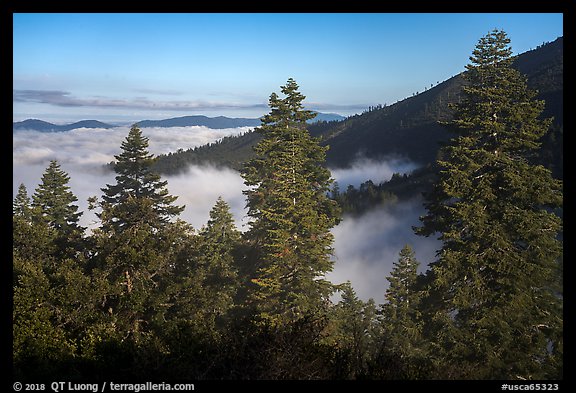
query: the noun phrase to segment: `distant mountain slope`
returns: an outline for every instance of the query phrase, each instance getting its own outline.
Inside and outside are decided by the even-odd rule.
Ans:
[[[31,130],[43,132],[64,132],[79,128],[104,128],[106,129],[116,127],[96,120],[84,120],[70,124],[64,125],[57,125],[37,119],[29,119],[21,122],[17,122],[13,123],[13,131],[24,130]]]
[[[319,122],[328,122],[341,121],[345,119],[345,117],[337,114],[331,113],[324,113],[316,112],[316,117],[307,122],[311,124]]]
[[[222,116],[214,117],[209,117],[201,115],[195,115],[159,120],[143,120],[136,123],[142,128],[160,127],[164,128],[175,127],[202,126],[214,129],[219,129],[245,127],[255,127],[261,124],[260,118],[231,118]],[[57,125],[44,121],[36,119],[28,119],[21,122],[13,122],[13,131],[24,130],[31,130],[43,132],[63,132],[78,128],[104,128],[106,129],[116,127],[115,125],[108,124],[95,120],[84,120],[70,124],[64,125]],[[317,116],[309,122],[311,123],[339,121],[345,119],[343,116],[331,113],[321,113],[317,112]]]
[[[360,155],[370,158],[377,159],[388,156],[400,155],[424,165],[435,161],[440,145],[451,137],[447,129],[438,122],[451,120],[452,112],[448,105],[459,100],[463,82],[462,75],[459,74],[421,93],[386,107],[372,108],[360,115],[351,116],[342,121],[318,123],[309,126],[310,133],[321,138],[322,144],[330,146],[327,156],[327,164],[332,167],[346,167]],[[519,55],[513,65],[528,76],[528,86],[539,91],[539,99],[546,99],[545,117],[554,116],[554,125],[552,131],[543,141],[543,148],[540,155],[540,161],[554,170],[555,176],[562,177],[563,165],[563,38],[559,38],[553,42]],[[220,142],[159,157],[158,170],[167,173],[174,173],[183,169],[189,164],[209,163],[215,165],[226,165],[237,169],[254,154],[251,148],[261,137],[257,134],[252,132],[236,137],[226,138]]]
[[[144,120],[137,123],[141,128],[158,127],[173,127],[196,126],[204,126],[213,129],[219,129],[245,127],[256,127],[262,124],[259,118],[231,118],[222,116],[214,117],[209,117],[201,115],[194,115],[167,119],[163,120]],[[345,119],[343,116],[337,114],[316,112],[317,116],[309,122],[311,123],[337,121]]]
[[[440,144],[451,137],[446,128],[440,125],[439,121],[451,120],[452,113],[448,105],[459,100],[463,82],[462,73],[415,96],[401,101],[393,105],[352,117],[331,127],[310,127],[311,133],[321,135],[330,148],[327,161],[334,166],[342,166],[348,164],[360,152],[368,157],[375,158],[396,154],[406,156],[413,160],[424,164],[434,160]],[[539,90],[539,99],[546,99],[545,117],[554,116],[556,126],[563,125],[563,38],[559,39],[532,51],[519,55],[513,66],[528,76],[528,84],[531,88]]]
[[[260,119],[242,118],[230,118],[222,116],[214,117],[209,117],[201,115],[196,115],[194,116],[188,116],[173,118],[162,120],[144,120],[137,123],[139,127],[143,128],[158,127],[175,127],[198,126],[203,126],[214,129],[219,129],[243,127],[252,127],[260,125]]]
[[[246,158],[253,156],[253,147],[261,138],[260,134],[251,131],[239,136],[233,136],[225,137],[218,141],[205,145],[193,148],[183,151],[179,151],[159,156],[155,164],[155,169],[162,174],[177,174],[183,172],[190,165],[211,165],[219,167],[226,167],[239,170]]]

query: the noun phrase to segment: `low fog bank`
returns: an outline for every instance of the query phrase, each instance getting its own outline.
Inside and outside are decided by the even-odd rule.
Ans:
[[[35,131],[17,131],[13,133],[13,159],[14,165],[25,164],[46,163],[46,168],[50,160],[56,158],[62,163],[87,164],[103,164],[112,161],[114,156],[121,152],[121,144],[129,133],[130,127],[116,127],[109,129],[88,129],[84,128],[76,129],[67,132],[47,133]],[[149,139],[149,151],[156,155],[174,152],[181,148],[185,149],[192,148],[213,142],[227,136],[242,134],[252,129],[252,127],[244,127],[224,129],[212,129],[200,126],[163,128],[161,127],[141,128],[142,134]]]
[[[243,180],[236,171],[218,169],[211,167],[196,167],[191,167],[184,173],[177,176],[166,176],[161,179],[168,181],[167,187],[171,195],[179,196],[175,203],[180,206],[185,205],[185,209],[179,217],[191,224],[194,228],[199,229],[208,221],[210,209],[214,206],[218,197],[222,196],[230,206],[235,219],[236,224],[240,230],[245,230],[247,219],[244,211],[245,197],[241,192],[244,188]],[[94,211],[88,210],[87,199],[92,196],[96,196],[100,199],[103,193],[100,189],[109,184],[115,184],[115,173],[109,171],[92,169],[88,171],[83,168],[68,164],[61,164],[62,170],[66,171],[70,177],[69,185],[71,190],[78,199],[76,204],[83,213],[80,219],[80,224],[90,230],[97,226],[98,220]],[[22,165],[14,169],[13,186],[13,197],[17,192],[18,186],[22,183],[26,186],[30,199],[38,185],[45,170],[45,165]]]
[[[377,161],[372,159],[360,157],[347,168],[339,168],[331,169],[332,177],[338,182],[341,192],[345,191],[349,184],[357,188],[365,181],[370,180],[375,184],[379,184],[383,182],[389,181],[394,173],[401,173],[399,174],[409,173],[418,167],[418,164],[406,158],[398,157],[391,157]]]
[[[80,224],[91,229],[96,225],[96,215],[87,209],[87,198],[91,196],[101,197],[103,188],[108,184],[115,184],[115,173],[106,170],[104,165],[114,160],[114,156],[121,153],[121,144],[129,133],[129,127],[118,127],[111,129],[78,129],[67,132],[55,133],[45,133],[34,131],[20,131],[13,133],[13,198],[17,193],[20,183],[25,184],[30,198],[41,181],[41,177],[49,164],[50,160],[56,159],[70,178],[69,186],[78,199],[77,205],[83,213]],[[240,228],[242,224],[244,202],[242,192],[243,181],[237,172],[230,170],[219,170],[209,167],[191,167],[186,173],[176,176],[163,177],[168,183],[168,189],[171,194],[179,197],[175,204],[187,206],[181,218],[191,223],[195,228],[199,228],[207,222],[209,211],[220,195],[230,204]],[[156,155],[191,148],[213,142],[223,137],[243,133],[252,128],[246,127],[216,130],[198,126],[191,127],[151,128],[142,128],[142,134],[149,139],[149,151]]]
[[[436,250],[440,248],[440,242],[433,237],[416,236],[411,227],[420,225],[419,217],[425,213],[421,198],[416,198],[411,200],[394,204],[386,208],[378,208],[367,212],[359,217],[345,216],[340,224],[332,230],[334,237],[335,259],[334,270],[326,276],[334,283],[350,281],[358,297],[365,301],[372,297],[378,305],[384,303],[384,296],[389,284],[386,277],[390,275],[394,263],[398,261],[399,253],[406,243],[413,248],[416,258],[420,263],[418,272],[424,272],[427,268],[427,264],[434,260]]]
[[[246,187],[240,174],[234,170],[209,167],[190,166],[185,173],[174,176],[167,176],[163,178],[168,181],[168,187],[171,194],[179,197],[175,203],[179,205],[187,205],[180,218],[192,224],[194,228],[199,229],[208,222],[210,211],[220,195],[229,205],[237,226],[239,230],[244,231],[248,229],[247,223],[248,221],[245,209],[245,196],[242,192]]]

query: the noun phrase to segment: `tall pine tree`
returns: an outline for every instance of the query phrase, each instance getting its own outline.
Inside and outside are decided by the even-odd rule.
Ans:
[[[117,182],[102,189],[104,193],[100,206],[103,210],[98,214],[102,222],[102,226],[93,232],[97,251],[93,265],[96,269],[95,275],[104,286],[101,303],[108,323],[115,327],[121,341],[129,337],[139,345],[145,340],[152,340],[152,320],[160,319],[170,305],[164,303],[166,288],[174,270],[176,254],[180,252],[180,246],[188,236],[182,223],[170,221],[185,208],[173,205],[177,197],[168,194],[167,181],[161,181],[160,176],[151,169],[155,159],[148,151],[148,138],[144,137],[137,126],[133,126],[121,145],[122,153],[116,156],[117,161],[114,166]]]
[[[422,218],[423,227],[417,228],[417,233],[424,235],[439,233],[443,245],[428,273],[430,284],[426,292],[427,331],[432,345],[431,357],[436,359],[442,378],[552,378],[560,376],[562,360],[562,311],[561,282],[562,244],[558,239],[562,224],[561,219],[551,210],[563,204],[562,182],[552,178],[550,171],[539,165],[530,165],[529,159],[550,127],[551,119],[539,119],[545,103],[535,99],[535,92],[528,89],[525,77],[511,67],[513,59],[508,37],[504,31],[494,30],[479,41],[466,68],[463,101],[457,105],[452,127],[458,135],[443,150],[443,157],[438,163],[441,169],[438,181],[426,204],[428,214]]]
[[[419,324],[418,308],[419,294],[416,290],[417,270],[419,264],[415,257],[414,252],[409,245],[405,245],[400,252],[398,261],[394,263],[393,269],[388,278],[389,283],[389,287],[385,295],[386,303],[382,305],[382,312],[384,329],[387,340],[387,345],[391,346],[394,352],[398,353],[401,357],[410,356],[417,352],[414,344],[418,342],[421,328]]]
[[[178,197],[169,195],[167,188],[167,181],[161,181],[161,176],[152,170],[155,159],[153,155],[148,152],[149,139],[143,136],[141,130],[134,124],[128,135],[121,145],[122,153],[116,156],[114,167],[116,174],[116,184],[110,185],[103,189],[103,210],[101,215],[103,230],[121,231],[126,228],[141,224],[157,229],[168,222],[170,218],[179,215],[185,207],[172,205]]]
[[[25,185],[22,182],[19,186],[17,194],[13,201],[13,215],[20,217],[29,222],[31,218],[31,202]]]
[[[79,225],[79,219],[82,213],[78,211],[78,207],[75,203],[78,199],[72,192],[68,184],[70,179],[69,175],[63,170],[57,160],[51,160],[42,177],[41,182],[35,191],[32,197],[33,219],[41,221],[54,230],[55,238],[54,236],[55,253],[60,256],[65,257],[75,257],[79,256],[79,252],[83,247],[83,242],[84,228]]]
[[[24,184],[20,184],[17,194],[13,201],[13,245],[14,257],[19,256],[26,259],[34,259],[40,261],[45,260],[47,256],[56,254],[57,249],[54,240],[57,234],[54,228],[50,227],[48,223],[40,218],[40,213],[41,209],[38,207],[33,208],[25,186]]]
[[[205,271],[203,286],[208,293],[209,304],[212,318],[222,319],[234,305],[234,299],[239,286],[238,275],[234,258],[240,243],[241,234],[237,229],[228,205],[220,196],[210,212],[208,224],[200,231],[203,241],[199,248],[199,257],[202,261],[202,266]]]
[[[298,90],[298,86],[292,78],[281,89],[284,99],[272,92],[269,102],[271,112],[262,118],[262,124],[257,130],[264,138],[255,146],[256,157],[246,164],[243,173],[245,184],[251,188],[246,190],[248,214],[253,220],[245,238],[257,249],[252,259],[254,269],[250,300],[256,307],[256,312],[260,318],[273,324],[281,324],[297,319],[322,307],[332,291],[330,283],[322,277],[332,269],[332,235],[329,230],[339,221],[339,210],[327,196],[332,179],[329,170],[324,167],[326,147],[321,147],[316,139],[311,137],[306,128],[306,121],[314,117],[312,112],[304,109],[302,102],[305,98]]]
[[[60,372],[61,367],[79,354],[79,342],[83,339],[87,325],[93,314],[92,290],[89,277],[84,274],[83,255],[86,251],[82,236],[82,228],[77,225],[77,207],[71,204],[76,199],[66,185],[68,178],[53,160],[47,170],[35,195],[35,206],[31,207],[25,186],[21,184],[13,205],[13,284],[14,296],[13,319],[13,350],[15,370],[21,376],[48,376],[52,373]]]
[[[331,324],[327,329],[328,334],[324,335],[323,342],[328,345],[334,374],[331,378],[340,379],[354,379],[361,378],[367,375],[376,354],[378,341],[381,335],[381,330],[378,322],[376,305],[372,298],[365,302],[358,298],[349,281],[339,285],[342,297],[340,301],[331,308]]]

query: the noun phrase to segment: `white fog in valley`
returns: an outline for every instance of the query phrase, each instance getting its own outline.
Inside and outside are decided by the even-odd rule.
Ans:
[[[118,127],[110,129],[78,129],[67,132],[53,133],[45,133],[34,131],[20,131],[13,133],[13,197],[17,192],[19,184],[23,182],[31,196],[41,180],[42,175],[52,159],[57,159],[62,169],[70,175],[69,186],[78,199],[77,204],[84,213],[81,219],[81,225],[91,228],[95,225],[96,215],[87,209],[87,198],[91,196],[101,196],[103,186],[115,183],[115,173],[106,170],[103,166],[114,160],[114,156],[121,153],[121,144],[129,133],[129,127]],[[229,170],[216,171],[215,169],[193,167],[185,174],[174,176],[164,176],[163,179],[168,181],[168,189],[171,194],[179,196],[175,204],[187,206],[181,217],[198,229],[207,221],[210,209],[220,195],[230,203],[234,213],[238,220],[242,218],[244,204],[241,191],[244,182],[236,172]],[[156,155],[187,149],[213,142],[223,137],[247,132],[251,128],[245,127],[226,129],[210,129],[206,127],[192,126],[191,127],[151,128],[142,128],[142,134],[149,139],[149,151]]]
[[[418,167],[415,163],[405,158],[396,156],[382,159],[377,161],[373,159],[366,158],[360,155],[348,168],[331,169],[332,177],[338,182],[341,192],[345,192],[348,185],[352,185],[357,188],[365,181],[370,180],[376,185],[389,180],[394,173],[409,173]]]
[[[372,298],[379,304],[383,303],[388,283],[386,279],[403,246],[408,243],[412,246],[421,265],[419,271],[424,271],[427,263],[432,260],[439,243],[436,239],[419,237],[413,234],[412,226],[419,224],[418,217],[424,213],[421,198],[402,202],[387,208],[375,209],[355,218],[345,216],[342,222],[333,229],[335,254],[334,270],[326,276],[334,283],[350,281],[359,297],[364,300]],[[119,127],[111,129],[80,129],[59,133],[44,133],[33,131],[19,131],[13,133],[13,198],[22,182],[26,187],[30,197],[40,182],[42,175],[52,159],[58,160],[62,169],[70,175],[70,188],[78,199],[77,205],[82,213],[81,224],[90,230],[97,225],[96,215],[87,209],[87,198],[91,196],[101,197],[103,186],[115,183],[115,174],[104,169],[103,165],[114,160],[114,156],[121,152],[120,146],[128,134],[129,127]],[[183,174],[162,177],[167,181],[170,194],[178,196],[175,204],[187,206],[180,217],[191,224],[194,228],[199,229],[207,222],[210,210],[219,196],[223,197],[231,207],[238,228],[242,231],[248,230],[248,220],[245,208],[245,196],[241,193],[246,187],[238,171],[192,166]],[[249,130],[247,127],[217,130],[204,127],[173,127],[169,128],[142,128],[142,134],[149,138],[149,149],[151,153],[160,154],[191,148],[215,141],[225,136],[241,134]],[[390,179],[393,173],[407,173],[416,168],[415,164],[407,160],[395,157],[385,161],[358,160],[350,168],[333,170],[332,174],[344,192],[349,183],[357,187],[369,178],[376,184]]]
[[[408,243],[414,251],[416,259],[420,262],[418,273],[424,272],[428,263],[432,261],[439,246],[439,242],[433,237],[428,238],[415,235],[411,227],[420,225],[419,216],[424,214],[421,197],[408,201],[399,203],[386,208],[375,208],[358,217],[344,216],[342,222],[332,230],[334,237],[335,261],[334,270],[326,276],[332,283],[340,283],[349,280],[359,298],[365,301],[372,297],[378,305],[384,302],[385,293],[389,285],[386,277],[390,275],[394,262],[398,261],[400,251]]]

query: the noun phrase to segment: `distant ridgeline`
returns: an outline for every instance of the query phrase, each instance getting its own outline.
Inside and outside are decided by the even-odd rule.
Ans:
[[[143,120],[136,123],[140,128],[162,128],[179,127],[202,126],[213,129],[219,129],[260,126],[261,121],[257,118],[231,118],[222,116],[214,117],[209,117],[201,115],[194,115],[192,116],[185,116],[160,120]],[[110,129],[121,126],[101,122],[96,120],[84,120],[69,124],[59,125],[36,119],[29,119],[22,121],[13,123],[13,131],[29,130],[43,132],[66,132],[74,129],[85,128],[91,129],[98,128]],[[316,118],[308,122],[312,124],[317,122],[341,120],[345,117],[335,114],[317,113]]]
[[[370,108],[362,114],[352,116],[340,121],[322,121],[309,126],[310,134],[321,138],[322,144],[331,146],[326,156],[329,167],[345,167],[351,164],[359,154],[367,158],[380,159],[389,156],[403,156],[420,164],[424,167],[432,166],[437,157],[439,146],[451,138],[451,133],[438,122],[450,121],[453,114],[448,104],[458,102],[463,81],[460,74],[442,82],[433,83],[411,97],[390,105],[380,105]],[[552,170],[555,177],[563,178],[563,37],[558,39],[518,56],[514,66],[527,76],[529,88],[539,90],[539,98],[546,101],[545,117],[554,117],[553,130],[544,138],[540,155],[534,159]],[[253,156],[252,148],[261,138],[256,132],[248,132],[242,135],[229,137],[207,145],[160,156],[156,167],[162,174],[174,174],[185,170],[188,165],[207,165],[222,166],[238,169]],[[418,171],[419,176],[430,174],[425,171]],[[411,179],[415,183],[429,183]]]
[[[101,128],[108,129],[116,126],[95,120],[86,120],[64,125],[58,125],[48,122],[36,119],[28,119],[23,121],[13,123],[13,131],[27,130],[31,130],[43,132],[64,132],[80,128]]]

